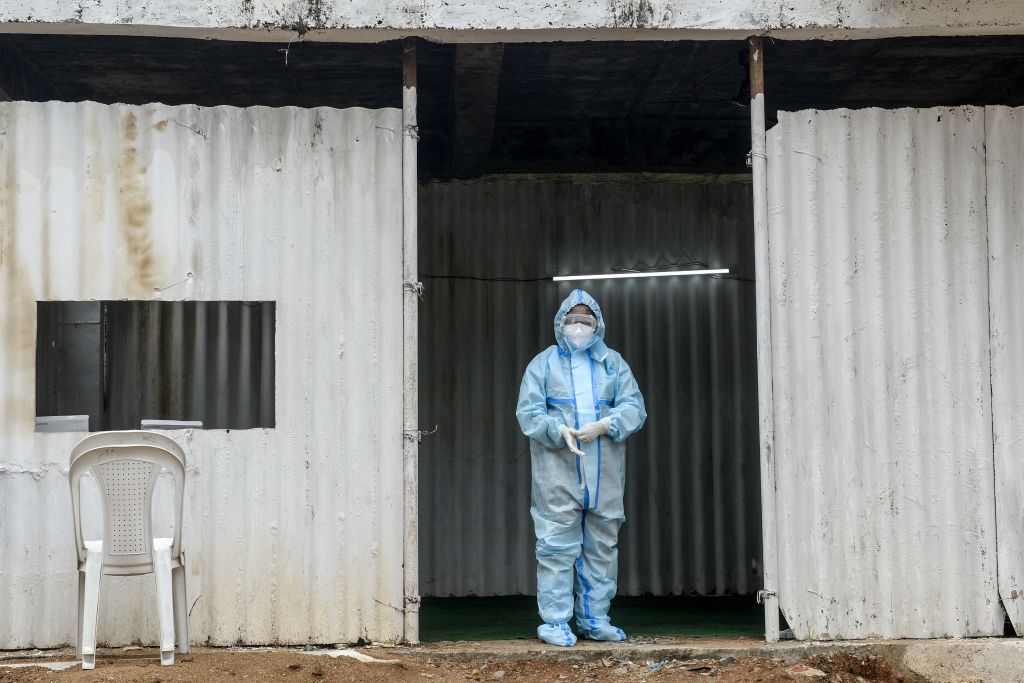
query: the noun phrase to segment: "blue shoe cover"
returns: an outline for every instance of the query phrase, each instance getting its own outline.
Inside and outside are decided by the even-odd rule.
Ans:
[[[546,643],[559,646],[568,647],[575,645],[576,641],[576,637],[569,628],[567,624],[563,622],[556,624],[542,624],[537,629],[537,634],[540,640]]]
[[[591,629],[585,629],[577,624],[579,630],[582,637],[590,640],[605,641],[625,641],[627,637],[621,629],[610,624],[603,624]]]

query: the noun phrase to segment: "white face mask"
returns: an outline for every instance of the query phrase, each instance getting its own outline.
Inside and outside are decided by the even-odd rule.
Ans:
[[[564,327],[563,331],[566,338],[573,347],[577,349],[581,349],[587,346],[594,335],[595,331],[592,327],[582,324],[572,324]]]

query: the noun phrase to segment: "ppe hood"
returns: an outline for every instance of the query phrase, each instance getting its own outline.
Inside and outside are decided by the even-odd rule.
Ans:
[[[557,345],[563,352],[570,353],[575,349],[563,335],[562,326],[563,321],[570,309],[579,304],[584,304],[592,310],[598,322],[598,326],[589,346],[584,348],[591,348],[596,350],[604,346],[605,323],[600,306],[594,298],[582,289],[575,289],[570,294],[561,304],[554,318],[554,332]]]

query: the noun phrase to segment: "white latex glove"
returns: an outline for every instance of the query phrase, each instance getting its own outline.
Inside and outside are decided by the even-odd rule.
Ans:
[[[566,444],[570,451],[579,456],[583,456],[584,452],[577,446],[577,432],[565,425],[560,425],[558,429]]]
[[[600,437],[608,434],[611,426],[611,419],[607,417],[598,421],[592,422],[582,426],[576,433],[577,437],[582,441],[586,443],[590,443]]]

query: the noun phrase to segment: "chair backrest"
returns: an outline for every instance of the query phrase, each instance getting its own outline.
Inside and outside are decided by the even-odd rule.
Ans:
[[[77,549],[79,561],[84,561],[86,550],[82,532],[80,496],[80,478],[87,471],[91,471],[99,486],[103,505],[104,532],[103,545],[105,573],[128,574],[152,571],[152,497],[156,482],[163,468],[168,469],[175,481],[175,517],[172,558],[178,558],[180,553],[186,461],[183,449],[169,437],[152,431],[99,432],[83,439],[71,452],[69,474]]]

